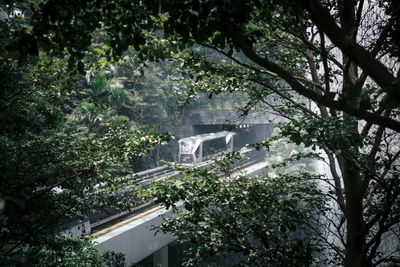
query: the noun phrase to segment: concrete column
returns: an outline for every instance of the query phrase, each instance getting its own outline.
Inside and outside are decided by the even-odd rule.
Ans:
[[[168,267],[168,244],[157,251],[153,254],[153,267]]]

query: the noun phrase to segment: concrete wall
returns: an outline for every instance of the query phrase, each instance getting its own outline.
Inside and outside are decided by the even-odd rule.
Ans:
[[[172,211],[164,209],[160,209],[145,216],[137,219],[100,236],[92,241],[96,243],[96,247],[102,250],[111,250],[117,252],[125,253],[126,266],[129,266],[140,261],[145,258],[151,255],[176,239],[170,234],[165,235],[161,233],[155,235],[155,231],[151,229],[153,225],[160,225],[162,222],[162,217],[159,215],[170,216]]]
[[[231,130],[239,135],[235,136],[234,145],[235,149],[239,149],[248,144],[252,144],[262,142],[271,136],[274,128],[274,124],[269,123],[267,124],[241,125],[244,127],[236,126],[238,127]],[[227,130],[223,125],[193,125],[194,135],[220,131]]]
[[[260,124],[277,123],[285,120],[281,117],[265,112],[255,112],[251,113],[244,117],[241,116],[235,112],[230,111],[218,110],[211,111],[205,110],[195,110],[186,115],[184,119],[184,123],[187,122],[193,125],[212,125],[235,124],[237,125],[242,124]]]

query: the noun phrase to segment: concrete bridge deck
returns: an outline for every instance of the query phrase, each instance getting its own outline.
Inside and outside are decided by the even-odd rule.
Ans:
[[[129,266],[140,261],[153,254],[154,265],[168,266],[168,245],[176,239],[170,234],[154,233],[153,226],[160,225],[163,221],[162,216],[173,216],[172,211],[164,208],[160,206],[156,206],[137,215],[119,222],[100,231],[93,233],[94,238],[93,241],[100,250],[110,250],[125,254],[126,266]],[[263,174],[267,163],[263,161],[247,167],[241,170],[246,176],[254,176]],[[184,203],[177,203],[178,207]]]

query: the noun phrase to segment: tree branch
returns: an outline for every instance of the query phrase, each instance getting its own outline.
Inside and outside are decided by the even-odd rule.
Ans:
[[[377,60],[365,49],[345,34],[343,30],[338,26],[327,8],[323,7],[317,0],[300,0],[301,3],[310,15],[311,19],[318,28],[322,30],[338,48],[361,68],[387,93],[395,98],[398,103],[400,103],[400,85],[395,85],[393,84],[396,79],[381,62]]]
[[[329,167],[331,171],[332,176],[335,184],[335,193],[337,196],[337,201],[343,213],[345,214],[346,210],[344,198],[343,193],[343,191],[340,180],[341,180],[339,175],[336,170],[336,165],[335,160],[332,155],[328,150],[325,150],[326,155],[327,154],[329,162]]]
[[[252,48],[244,39],[239,36],[233,26],[226,21],[224,23],[226,34],[231,37],[234,43],[239,46],[246,56],[259,65],[276,74],[287,82],[291,87],[294,90],[298,93],[318,103],[327,107],[332,108],[346,112],[348,114],[384,127],[389,128],[397,132],[400,132],[400,122],[390,118],[385,118],[363,110],[352,107],[342,102],[333,100],[326,97],[306,88],[294,77],[290,73],[271,61],[256,54]]]

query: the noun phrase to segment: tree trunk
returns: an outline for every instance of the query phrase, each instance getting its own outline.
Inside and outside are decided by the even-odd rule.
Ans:
[[[346,204],[347,226],[345,257],[345,266],[354,267],[364,266],[364,256],[363,249],[365,246],[365,241],[364,224],[362,210],[362,181],[360,173],[352,163],[342,158],[342,173],[344,181],[344,187]]]
[[[341,159],[342,163],[341,169],[343,177],[346,206],[347,228],[345,254],[345,267],[364,267],[365,259],[364,249],[366,241],[364,227],[363,211],[362,207],[363,193],[363,186],[361,173],[354,164],[342,156]],[[359,106],[358,96],[360,95],[360,88],[357,88],[356,83],[358,76],[357,65],[347,56],[343,53],[343,64],[345,67],[343,74],[343,94],[348,105],[355,106]],[[339,14],[341,27],[347,38],[356,40],[357,36],[354,34],[357,30],[355,13],[356,0],[343,0],[339,2]],[[358,123],[356,122],[350,123],[351,118],[348,114],[344,113],[343,116],[344,121],[351,124],[349,129],[343,130],[354,134],[358,134]],[[348,141],[350,150],[358,151],[358,144],[352,144]]]

